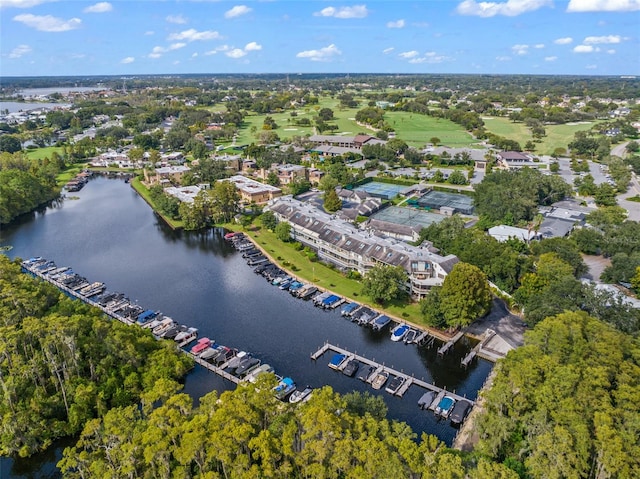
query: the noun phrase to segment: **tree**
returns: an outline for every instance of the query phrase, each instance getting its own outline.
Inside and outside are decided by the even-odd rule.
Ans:
[[[452,270],[445,278],[440,294],[440,305],[443,317],[449,327],[454,328],[466,326],[475,320],[487,314],[491,310],[492,295],[486,276],[477,266],[461,262],[455,265]]]
[[[292,231],[291,225],[287,222],[279,222],[276,226],[274,231],[277,238],[284,242],[289,242],[291,239],[291,229]]]
[[[454,170],[449,176],[447,180],[448,183],[456,185],[464,185],[468,182],[463,172],[459,170]]]
[[[329,121],[333,119],[333,110],[329,108],[321,108],[318,113],[318,117],[324,121]]]
[[[440,297],[441,287],[432,287],[428,294],[420,301],[420,310],[427,325],[438,328],[443,328],[447,325],[441,307],[441,299]]]
[[[212,216],[215,222],[229,222],[239,210],[239,206],[240,196],[234,184],[229,181],[217,181],[211,190],[209,190]]]
[[[277,224],[278,223],[274,213],[268,209],[261,214],[260,220],[264,228],[268,230],[274,231]]]
[[[342,201],[338,195],[335,189],[330,189],[325,193],[324,198],[324,209],[329,212],[334,212],[340,210],[342,207]]]
[[[386,302],[405,297],[407,294],[405,287],[407,276],[405,270],[399,266],[393,266],[378,264],[368,271],[363,280],[363,284],[362,293],[370,297],[377,303],[382,304]]]
[[[430,143],[435,147],[437,147],[441,142],[440,138],[436,137],[431,137],[430,139]]]
[[[637,293],[635,294],[640,294],[640,266],[636,268],[635,275],[631,279],[631,283],[632,289]]]
[[[4,152],[13,153],[20,151],[22,148],[21,142],[20,142],[19,138],[13,135],[0,135],[0,152]]]
[[[277,172],[273,171],[273,170],[268,173],[266,180],[266,183],[273,186],[279,186],[280,184],[280,180],[277,173]]]

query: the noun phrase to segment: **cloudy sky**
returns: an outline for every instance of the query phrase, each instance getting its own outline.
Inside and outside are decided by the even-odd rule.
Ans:
[[[327,72],[348,73],[458,73],[640,75],[640,0],[464,0],[384,1],[350,2],[301,0],[297,1],[129,0],[103,2],[40,0],[0,0],[0,76],[15,76],[192,73],[303,73]]]

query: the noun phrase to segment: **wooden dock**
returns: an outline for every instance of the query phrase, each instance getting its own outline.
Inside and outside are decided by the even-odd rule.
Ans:
[[[187,352],[183,350],[181,350],[193,357],[194,361],[203,367],[227,380],[237,384],[243,381],[239,378],[228,373],[224,371],[222,367],[218,367],[198,357],[196,357]],[[227,365],[225,363],[223,366]]]
[[[456,342],[464,336],[464,332],[460,331],[454,337],[439,348],[437,352],[439,356],[443,356],[445,354],[454,346]]]
[[[349,358],[358,360],[360,363],[376,367],[376,373],[384,371],[388,372],[393,375],[399,376],[405,379],[403,386],[396,392],[396,396],[402,397],[411,386],[415,385],[424,389],[437,392],[439,396],[444,397],[445,394],[450,396],[456,400],[466,400],[473,405],[475,402],[467,398],[448,391],[445,389],[415,378],[400,371],[390,368],[370,359],[352,352],[348,350],[327,342],[311,355],[311,359],[316,360],[329,351],[333,351],[337,353],[344,354]],[[369,378],[370,380],[376,375],[372,374]],[[348,361],[344,361],[344,366]]]

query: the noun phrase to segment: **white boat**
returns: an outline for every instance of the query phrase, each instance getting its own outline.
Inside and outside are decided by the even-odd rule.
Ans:
[[[175,323],[173,319],[168,317],[165,317],[158,326],[155,327],[152,331],[154,335],[159,336],[166,332],[167,331],[171,328],[174,327]]]
[[[375,374],[375,375],[372,381],[371,380],[371,385],[373,389],[378,390],[382,388],[387,381],[389,376],[389,373],[385,371],[381,371],[381,372]]]
[[[392,330],[391,336],[391,340],[396,342],[402,340],[409,330],[410,328],[407,324],[403,323],[402,323],[398,325]]]
[[[190,327],[183,331],[179,332],[174,339],[176,342],[180,343],[196,333],[197,333],[198,329],[194,327]]]
[[[313,390],[309,385],[305,389],[301,390],[297,390],[293,392],[289,398],[289,402],[292,403],[304,402],[304,401],[308,400],[311,395]]]
[[[274,372],[274,368],[268,364],[265,363],[260,365],[260,366],[249,373],[245,378],[246,381],[253,383],[257,381],[258,376],[265,373],[270,373]]]

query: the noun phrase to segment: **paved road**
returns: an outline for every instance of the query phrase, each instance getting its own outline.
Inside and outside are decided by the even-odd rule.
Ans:
[[[492,329],[497,333],[511,345],[515,347],[523,345],[523,336],[526,329],[526,326],[520,318],[509,311],[504,301],[498,298],[494,298],[491,312],[485,317],[476,321],[465,330],[469,333],[480,337],[487,329]]]

